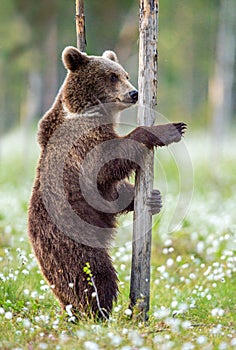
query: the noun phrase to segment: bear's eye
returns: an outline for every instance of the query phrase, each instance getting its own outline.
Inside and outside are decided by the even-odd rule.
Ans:
[[[115,83],[115,82],[119,81],[117,80],[119,79],[117,74],[113,73],[112,73],[110,77],[111,82]]]

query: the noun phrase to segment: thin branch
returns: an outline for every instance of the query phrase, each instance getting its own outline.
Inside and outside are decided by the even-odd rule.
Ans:
[[[109,320],[108,318],[103,311],[100,305],[100,302],[98,294],[97,288],[94,281],[93,277],[91,277],[91,282],[95,291],[96,295],[96,300],[99,311],[101,313],[102,317],[108,321]]]
[[[77,42],[77,46],[80,51],[85,52],[87,43],[86,42],[85,21],[84,8],[84,1],[82,0],[76,0],[76,24]]]

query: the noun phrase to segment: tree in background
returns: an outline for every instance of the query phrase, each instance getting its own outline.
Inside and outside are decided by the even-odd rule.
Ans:
[[[5,131],[14,126],[32,119],[33,117],[37,120],[51,104],[56,93],[64,77],[65,72],[60,61],[61,52],[66,45],[76,45],[75,31],[74,1],[55,0],[49,1],[43,0],[39,2],[27,0],[2,0],[0,4],[0,35],[1,39],[0,56],[0,97],[1,129]],[[198,0],[176,2],[174,6],[171,0],[160,3],[162,14],[160,19],[159,64],[159,78],[161,87],[158,100],[158,110],[171,119],[189,119],[197,125],[205,125],[212,120],[210,113],[208,94],[209,79],[214,73],[216,45],[219,22],[218,17],[220,0]],[[86,27],[88,43],[87,52],[97,54],[108,48],[116,50],[121,61],[137,81],[138,31],[138,4],[136,0],[104,1],[89,0],[85,2]],[[233,86],[235,90],[235,78]]]
[[[219,151],[219,147],[221,142],[225,137],[230,128],[233,117],[233,110],[234,104],[233,93],[235,77],[235,72],[236,66],[235,62],[236,52],[236,4],[235,0],[222,0],[219,13],[219,19],[218,32],[216,46],[216,56],[214,74],[209,87],[210,100],[212,104],[212,115],[213,121],[212,125],[214,142],[214,146],[217,152]]]

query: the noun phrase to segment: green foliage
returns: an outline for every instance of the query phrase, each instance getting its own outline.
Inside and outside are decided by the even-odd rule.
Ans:
[[[92,272],[90,266],[90,265],[87,261],[86,264],[83,269],[83,270],[87,276],[87,280],[89,285],[93,285],[91,281],[92,276],[93,278]]]

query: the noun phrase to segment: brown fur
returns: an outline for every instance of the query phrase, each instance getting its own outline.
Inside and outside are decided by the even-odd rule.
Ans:
[[[30,239],[41,270],[59,301],[63,309],[71,303],[75,312],[99,314],[97,300],[91,296],[95,288],[89,284],[83,269],[86,263],[90,264],[94,282],[97,288],[101,308],[108,314],[112,311],[112,302],[117,298],[117,275],[109,255],[109,244],[112,238],[117,215],[133,209],[133,186],[125,180],[141,164],[148,148],[167,145],[172,142],[179,142],[186,126],[182,123],[148,127],[138,127],[125,137],[119,137],[113,129],[114,114],[137,101],[130,97],[130,92],[135,90],[128,80],[128,75],[118,62],[115,54],[107,50],[102,57],[88,56],[69,46],[63,53],[63,61],[68,73],[64,83],[53,105],[40,122],[38,137],[41,148],[41,153],[36,173],[36,177],[30,202],[28,226]],[[93,184],[90,183],[95,169],[101,159],[115,149],[115,158],[103,163],[97,175],[96,182],[98,193],[94,192]],[[93,204],[87,202],[83,192],[84,187]],[[113,103],[104,108],[103,103]],[[90,114],[85,113],[91,107]],[[60,174],[60,166],[64,170]],[[73,287],[68,286],[73,282]]]

